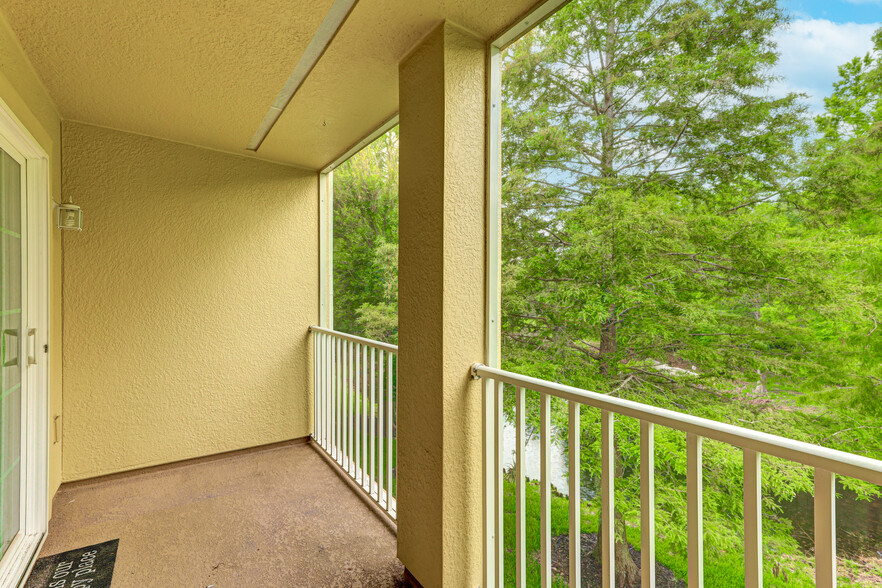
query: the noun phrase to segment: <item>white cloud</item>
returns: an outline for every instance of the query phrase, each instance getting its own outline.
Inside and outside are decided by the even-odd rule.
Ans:
[[[812,113],[820,113],[823,109],[823,98],[832,92],[833,83],[838,77],[837,67],[856,56],[863,56],[872,49],[872,36],[879,24],[836,23],[822,19],[798,19],[791,22],[787,28],[779,31],[775,36],[780,54],[780,60],[774,72],[783,79],[771,89],[774,95],[790,92],[802,92],[809,95],[809,105]],[[854,0],[861,2],[882,2],[882,0]]]

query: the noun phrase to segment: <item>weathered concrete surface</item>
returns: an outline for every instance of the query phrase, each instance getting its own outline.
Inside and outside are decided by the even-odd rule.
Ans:
[[[309,444],[295,443],[93,480],[63,485],[55,499],[54,514],[42,556],[118,538],[120,542],[113,583],[115,587],[282,587],[384,587],[403,586],[404,567],[395,557],[396,538]]]

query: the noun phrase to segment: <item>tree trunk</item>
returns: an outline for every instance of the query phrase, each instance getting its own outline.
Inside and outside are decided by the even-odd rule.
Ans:
[[[639,571],[636,564],[631,557],[626,535],[626,526],[624,517],[619,510],[615,509],[614,531],[616,535],[614,553],[614,564],[615,572],[614,585],[618,588],[629,588],[635,585],[639,578]],[[598,521],[598,540],[591,555],[598,563],[602,562],[603,517],[601,512]],[[621,478],[624,474],[623,459],[616,446],[615,457],[615,478]]]
[[[615,510],[615,533],[616,537],[614,553],[614,564],[615,572],[614,585],[618,588],[628,588],[635,586],[640,576],[639,569],[630,554],[629,547],[625,535],[625,521],[620,511]],[[602,516],[599,516],[598,539],[591,555],[598,563],[602,563],[602,542],[603,530]]]
[[[605,378],[609,379],[614,375],[617,350],[617,327],[618,319],[615,304],[611,304],[609,310],[609,317],[601,324],[601,337],[599,354],[600,358],[599,365],[599,371]]]

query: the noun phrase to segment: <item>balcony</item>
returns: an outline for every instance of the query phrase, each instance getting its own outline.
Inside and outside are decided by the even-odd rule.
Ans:
[[[599,586],[613,588],[618,466],[628,470],[640,495],[640,519],[629,526],[644,586],[656,586],[661,529],[655,527],[655,466],[675,457],[685,459],[683,495],[687,566],[675,580],[694,588],[705,585],[703,474],[716,471],[706,447],[717,442],[743,459],[737,508],[744,521],[737,565],[750,588],[761,586],[771,570],[764,562],[762,482],[773,459],[793,462],[813,472],[812,576],[808,581],[824,588],[836,587],[836,478],[846,476],[882,486],[882,462],[500,370],[500,50],[563,5],[566,1],[352,0],[237,2],[118,2],[98,10],[86,0],[7,0],[0,8],[0,140],[3,198],[20,179],[21,216],[0,205],[0,221],[21,217],[21,227],[3,226],[3,271],[25,284],[3,295],[3,416],[0,478],[0,588],[21,588],[36,557],[119,538],[113,588],[132,586],[411,586],[465,588],[583,586],[583,529],[588,518],[599,523]],[[333,176],[337,166],[385,128],[400,123],[399,346],[333,330]],[[535,399],[538,414],[539,475],[526,474],[527,414]],[[684,436],[683,455],[660,455],[653,434],[664,427]],[[599,463],[597,492],[583,501],[580,461],[588,454]],[[628,421],[639,432],[640,452],[619,457],[615,447]],[[565,486],[552,487],[551,451],[565,448]],[[596,411],[599,434],[589,440],[579,429],[580,416]],[[569,436],[555,439],[554,407],[566,407]],[[514,427],[515,462],[507,466],[505,427]],[[551,515],[568,489],[565,523]],[[65,215],[80,206],[85,217]]]

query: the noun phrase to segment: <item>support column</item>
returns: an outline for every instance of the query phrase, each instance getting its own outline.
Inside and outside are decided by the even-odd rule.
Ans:
[[[482,584],[483,472],[482,387],[469,377],[469,365],[484,358],[486,331],[486,195],[485,180],[486,76],[487,63],[485,43],[452,24],[443,22],[401,62],[399,88],[400,118],[399,333],[400,362],[398,408],[398,556],[423,588],[476,587]]]

